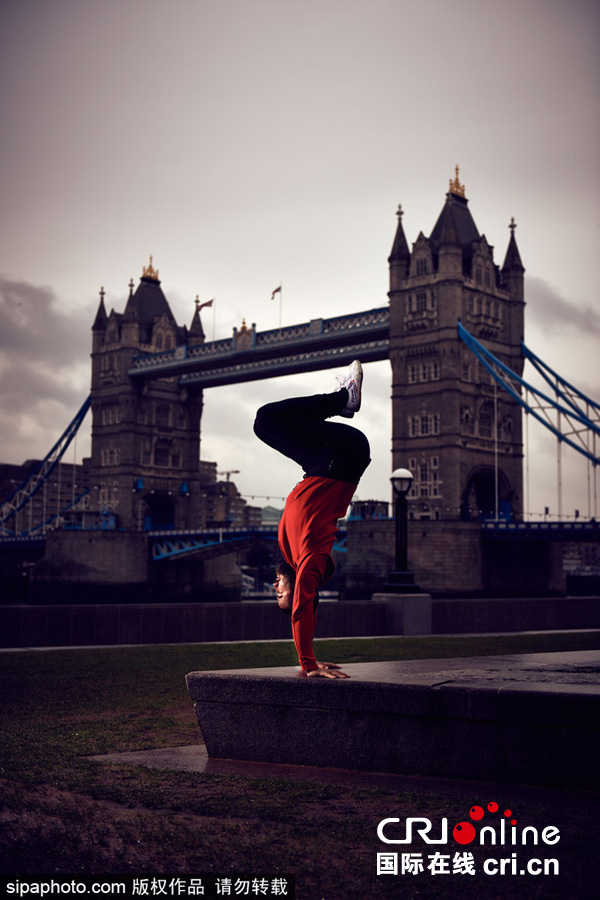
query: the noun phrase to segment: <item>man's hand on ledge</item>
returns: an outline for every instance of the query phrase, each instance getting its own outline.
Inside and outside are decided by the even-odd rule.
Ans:
[[[318,668],[307,673],[308,677],[344,678],[351,677],[343,672],[342,673],[340,666],[333,663],[321,662],[317,662]]]

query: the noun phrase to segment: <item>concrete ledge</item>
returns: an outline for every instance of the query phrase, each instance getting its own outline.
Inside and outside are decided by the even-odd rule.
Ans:
[[[600,650],[514,656],[356,664],[343,667],[352,676],[349,680],[309,679],[293,667],[190,673],[185,677],[190,697],[194,702],[200,728],[210,757],[416,775],[599,790],[598,760],[600,751]]]

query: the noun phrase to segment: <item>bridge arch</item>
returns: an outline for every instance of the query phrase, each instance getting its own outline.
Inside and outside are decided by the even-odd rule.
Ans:
[[[166,530],[173,529],[175,525],[175,505],[174,498],[166,492],[155,491],[145,494],[142,498],[143,526],[145,531],[156,530]]]
[[[510,518],[514,492],[506,475],[502,470],[489,466],[482,465],[474,468],[468,475],[464,489],[461,496],[461,519],[465,521],[482,520],[496,517],[496,513],[503,518]],[[496,480],[497,488],[498,509],[496,511]]]

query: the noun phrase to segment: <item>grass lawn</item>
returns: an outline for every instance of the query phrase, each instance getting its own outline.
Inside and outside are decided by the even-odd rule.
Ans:
[[[597,796],[576,792],[407,779],[396,788],[355,786],[283,779],[212,775],[91,761],[85,757],[112,752],[182,746],[202,741],[183,680],[188,671],[290,665],[296,662],[291,642],[197,645],[0,652],[2,699],[0,707],[0,872],[15,874],[188,874],[215,873],[296,874],[298,900],[367,900],[388,897],[434,898],[507,897],[564,899],[596,897],[598,878],[591,876],[598,856]],[[451,827],[463,818],[474,804],[484,805],[491,800],[508,805],[535,826],[557,825],[562,837],[557,847],[490,848],[509,858],[515,849],[529,856],[558,858],[559,876],[439,875],[375,876],[376,854],[385,848],[376,836],[377,823],[384,817],[427,816],[437,831],[440,818],[447,815]],[[445,637],[317,641],[319,657],[348,662],[521,653],[598,648],[599,633],[582,632],[468,637]],[[401,846],[401,852],[423,852],[423,843]]]

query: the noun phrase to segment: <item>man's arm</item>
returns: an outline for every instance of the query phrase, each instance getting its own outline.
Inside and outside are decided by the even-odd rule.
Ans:
[[[342,678],[348,677],[336,664],[317,661],[314,654],[313,641],[316,622],[316,611],[314,607],[314,599],[317,591],[323,581],[329,565],[329,557],[325,554],[316,554],[305,559],[297,571],[292,613],[292,632],[302,670],[313,677]]]
[[[297,569],[292,610],[292,632],[301,668],[306,672],[318,670],[318,664],[314,655],[313,642],[316,620],[316,612],[314,608],[314,599],[318,589],[322,582],[328,565],[328,556],[323,554],[307,555]]]

